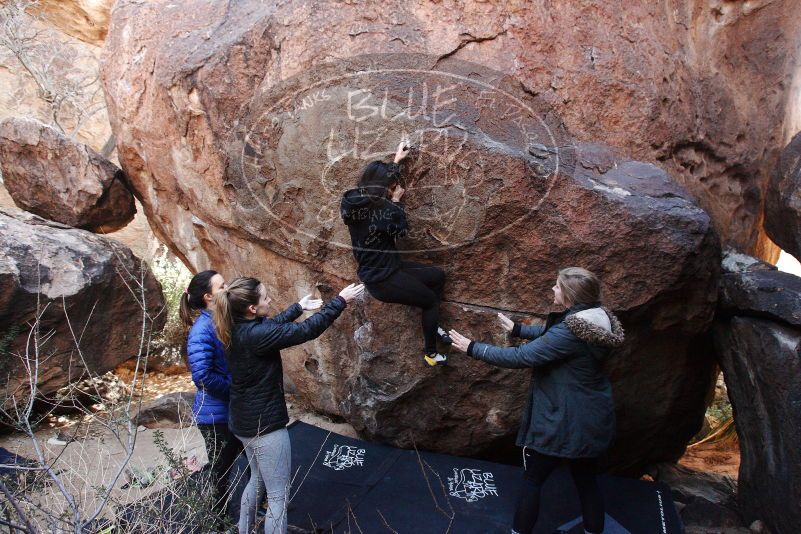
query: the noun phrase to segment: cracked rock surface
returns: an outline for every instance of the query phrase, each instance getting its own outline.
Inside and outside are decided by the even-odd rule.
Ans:
[[[26,381],[31,376],[38,377],[38,392],[46,396],[82,377],[86,369],[98,375],[139,354],[142,336],[162,328],[166,317],[162,311],[164,300],[159,282],[129,249],[117,241],[47,220],[15,208],[1,208],[0,213],[0,313],[0,331],[5,345],[0,353],[0,392],[4,408],[9,408],[12,396],[21,402],[30,386]],[[40,335],[38,369],[28,373],[25,369],[25,357],[33,359],[36,354],[33,344],[27,344],[34,323],[40,314],[39,329]],[[139,301],[142,289],[149,318],[144,317]]]
[[[547,8],[529,3],[460,2],[456,4],[207,2],[190,6],[163,1],[145,3],[121,0],[114,10],[103,57],[103,81],[120,160],[157,235],[193,268],[260,276],[278,304],[288,304],[318,287],[326,298],[356,277],[347,233],[338,216],[338,199],[368,160],[389,156],[403,135],[415,146],[404,169],[405,201],[412,232],[403,245],[410,259],[441,265],[447,272],[442,321],[475,339],[506,343],[493,317],[498,309],[528,321],[550,312],[550,289],[558,267],[581,265],[599,272],[610,307],[621,316],[629,341],[609,362],[618,410],[619,436],[609,458],[612,467],[630,471],[655,461],[676,459],[702,422],[705,395],[712,388],[714,363],[705,333],[714,310],[720,258],[718,237],[747,251],[756,245],[763,183],[776,158],[799,25],[801,5],[791,2],[723,3],[710,10],[685,1],[629,3],[625,6],[579,1]],[[463,454],[479,452],[515,433],[529,374],[496,369],[453,355],[450,367],[430,370],[422,365],[418,311],[369,300],[351,308],[322,338],[285,353],[285,372],[306,402],[319,411],[343,417],[367,438]]]
[[[10,117],[0,122],[0,168],[5,186],[17,206],[42,217],[74,227],[101,233],[113,232],[126,226],[133,218],[136,212],[133,194],[128,190],[122,170],[89,147],[68,137],[50,126],[33,119]]]

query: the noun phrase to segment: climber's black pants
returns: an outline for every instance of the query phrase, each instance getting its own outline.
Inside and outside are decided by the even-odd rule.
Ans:
[[[584,459],[565,459],[542,454],[530,449],[524,449],[525,467],[523,482],[514,518],[513,529],[520,534],[530,534],[536,523],[539,511],[541,491],[543,485],[555,468],[559,466],[562,461],[566,461],[569,465],[573,480],[577,488],[580,499],[585,530],[592,533],[601,533],[604,528],[604,508],[603,499],[597,483],[597,459],[592,458]]]
[[[436,333],[439,322],[439,308],[440,298],[445,282],[445,274],[441,269],[434,267],[412,262],[401,262],[401,267],[387,279],[374,283],[364,284],[368,291],[373,297],[383,302],[403,304],[422,308],[422,326],[425,343],[424,349],[426,353],[436,352]]]

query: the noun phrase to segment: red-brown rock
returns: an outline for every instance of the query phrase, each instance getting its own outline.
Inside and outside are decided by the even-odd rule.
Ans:
[[[74,227],[101,233],[112,232],[125,226],[132,220],[136,211],[133,194],[127,188],[124,175],[120,169],[89,147],[71,139],[51,127],[33,119],[11,117],[0,122],[0,164],[6,189],[19,207],[45,218]]]
[[[619,438],[611,457],[614,467],[633,470],[651,461],[676,459],[702,422],[705,395],[713,385],[713,362],[703,336],[715,307],[719,246],[709,218],[663,170],[620,153],[610,143],[648,161],[660,160],[706,203],[731,240],[753,244],[758,203],[740,190],[727,196],[716,190],[733,182],[717,164],[746,158],[743,152],[697,140],[713,130],[727,140],[740,128],[720,113],[696,120],[697,98],[734,98],[725,83],[685,65],[671,54],[695,38],[681,26],[695,24],[685,12],[633,5],[626,26],[610,35],[607,22],[620,19],[615,8],[594,4],[592,17],[573,6],[552,9],[545,24],[538,9],[468,2],[455,9],[440,6],[319,4],[313,12],[304,3],[214,2],[191,6],[120,1],[115,9],[103,59],[103,78],[120,160],[157,235],[196,270],[214,266],[228,277],[249,273],[261,277],[277,301],[288,304],[321,283],[325,296],[356,277],[347,232],[338,215],[339,198],[366,161],[389,154],[405,132],[416,146],[405,171],[408,189],[405,199],[414,233],[405,244],[409,258],[441,265],[447,272],[443,320],[474,338],[505,343],[494,318],[499,308],[525,319],[550,312],[549,291],[559,267],[578,264],[597,271],[604,280],[607,300],[623,321],[630,341],[610,362],[619,418]],[[465,454],[479,451],[515,433],[528,373],[495,369],[454,355],[451,367],[431,370],[421,364],[418,311],[369,300],[349,311],[322,338],[286,353],[285,369],[301,395],[317,410],[343,416],[368,438]],[[774,124],[761,121],[773,108],[758,109],[759,121],[736,146],[765,150]],[[697,157],[714,160],[711,182],[693,180],[681,161]],[[730,26],[751,26],[751,17],[779,20],[772,5],[757,14],[731,13]],[[779,47],[770,68],[782,73],[787,48]],[[754,81],[768,72],[742,74]],[[753,188],[749,178],[736,187]]]
[[[0,357],[0,397],[4,407],[10,396],[21,399],[28,395],[29,374],[23,365],[25,355],[33,359],[35,354],[30,333],[39,312],[41,316],[39,324],[40,342],[39,348],[38,389],[40,394],[47,395],[83,376],[86,371],[101,374],[114,368],[120,363],[138,355],[150,334],[161,329],[166,317],[161,286],[150,271],[120,242],[50,221],[15,208],[0,209],[0,304],[0,336],[4,344]],[[141,288],[144,292],[145,316],[137,299],[142,299]],[[78,351],[75,338],[80,340]]]
[[[765,201],[765,229],[772,240],[784,250],[796,258],[801,258],[801,200],[798,195],[801,190],[801,132],[798,132],[782,152],[777,165],[771,177]]]

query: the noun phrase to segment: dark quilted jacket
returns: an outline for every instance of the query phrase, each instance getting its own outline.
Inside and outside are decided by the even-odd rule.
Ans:
[[[193,381],[198,389],[193,405],[193,414],[197,424],[211,424],[226,423],[228,419],[228,413],[229,391],[231,380],[226,361],[224,347],[216,336],[211,313],[203,309],[189,331],[187,344],[188,364]]]
[[[229,408],[229,428],[236,436],[249,437],[263,435],[286,426],[289,420],[284,397],[281,349],[301,344],[319,336],[330,326],[346,307],[346,302],[340,297],[335,297],[317,313],[300,323],[292,322],[302,314],[302,307],[297,302],[280,314],[272,318],[241,319],[235,320],[228,357],[228,363],[232,378]]]

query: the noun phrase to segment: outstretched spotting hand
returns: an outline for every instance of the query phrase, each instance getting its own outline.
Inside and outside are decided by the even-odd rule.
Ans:
[[[451,338],[453,342],[451,346],[462,352],[466,353],[471,342],[471,340],[462,335],[458,332],[452,329],[448,333]]]
[[[348,304],[363,294],[364,289],[364,285],[360,283],[353,283],[342,289],[338,296],[342,297]]]
[[[500,312],[497,315],[503,329],[507,332],[511,332],[514,327],[514,322],[507,316]]]
[[[404,159],[408,154],[410,150],[410,146],[408,140],[402,139],[398,147],[394,158],[394,162],[398,163]]]
[[[321,307],[324,302],[320,299],[314,299],[310,293],[299,300],[298,302],[304,311],[308,311],[315,310]]]

